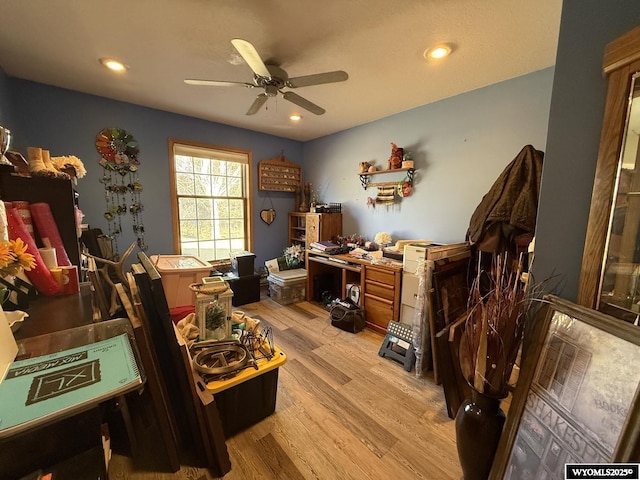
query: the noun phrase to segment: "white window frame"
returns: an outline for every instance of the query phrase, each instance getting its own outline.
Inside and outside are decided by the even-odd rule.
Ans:
[[[195,255],[204,260],[213,261],[227,260],[231,253],[242,251],[253,251],[253,218],[251,208],[252,202],[251,169],[251,152],[249,151],[177,139],[169,139],[169,155],[172,210],[172,217],[174,244],[174,251],[178,254],[195,254],[194,250],[185,253],[182,248],[184,243],[181,232],[180,203],[181,199],[212,200],[242,200],[244,212],[244,244],[231,247],[228,255],[213,255],[215,258],[207,258],[212,255],[199,254]],[[195,189],[192,194],[178,194],[177,178],[180,172],[176,172],[176,155],[238,163],[242,165],[242,196],[217,196],[196,194]],[[197,252],[201,251],[201,245],[210,242],[214,242],[217,238],[203,238],[199,236],[203,233],[198,229],[198,235],[193,243],[198,244]],[[215,225],[215,219],[208,218],[211,222]],[[199,174],[209,175],[206,172],[202,173],[193,172]],[[211,251],[211,248],[202,250]]]

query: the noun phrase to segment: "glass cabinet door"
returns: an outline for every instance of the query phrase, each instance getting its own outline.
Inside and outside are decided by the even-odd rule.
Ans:
[[[607,238],[599,291],[598,309],[613,316],[636,323],[640,315],[640,162],[638,158],[640,151],[639,145],[640,131],[640,73],[636,73],[632,78],[625,126],[618,165]]]

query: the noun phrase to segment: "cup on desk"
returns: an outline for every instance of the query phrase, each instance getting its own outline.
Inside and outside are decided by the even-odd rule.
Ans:
[[[62,269],[61,267],[58,267],[54,268],[50,268],[49,270],[56,281],[61,288],[61,291],[65,290],[64,289],[64,285],[62,275]]]

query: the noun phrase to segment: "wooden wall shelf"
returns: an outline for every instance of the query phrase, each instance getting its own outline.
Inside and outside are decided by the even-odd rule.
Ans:
[[[276,158],[260,161],[258,165],[259,185],[259,190],[270,191],[294,192],[301,187],[302,179],[302,171],[300,166],[288,160],[282,155]]]
[[[413,186],[413,183],[415,168],[401,168],[399,169],[383,170],[372,172],[359,173],[359,175],[362,187],[366,190],[369,187],[392,186],[397,185],[399,181],[377,182],[370,182],[372,176],[376,175],[393,173],[400,172],[405,172],[411,186]]]

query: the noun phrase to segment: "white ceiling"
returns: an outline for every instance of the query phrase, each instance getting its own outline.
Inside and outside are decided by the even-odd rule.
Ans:
[[[552,66],[555,62],[562,0],[139,0],[0,0],[0,67],[11,76],[298,140],[307,141],[484,86]],[[297,88],[295,92],[327,110],[323,116],[312,115],[278,96],[269,100],[255,116],[244,115],[259,91],[245,88],[184,85],[183,78],[195,78],[252,82],[252,71],[240,58],[229,40],[239,37],[253,43],[264,62],[274,62],[292,77],[345,69],[350,78],[345,82]],[[423,51],[437,42],[447,42],[455,48],[450,58],[437,62],[424,60]],[[112,74],[98,63],[100,57],[117,57],[131,68],[123,75]],[[289,113],[300,112],[304,117],[297,125],[288,120]]]

